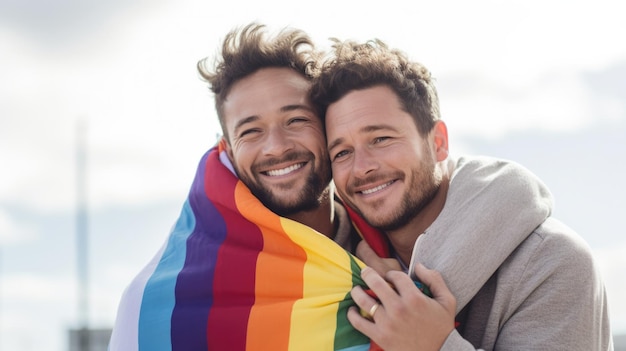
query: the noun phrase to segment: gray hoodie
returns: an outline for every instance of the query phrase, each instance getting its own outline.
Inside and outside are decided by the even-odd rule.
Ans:
[[[516,163],[485,157],[463,157],[456,160],[448,160],[452,174],[445,206],[436,220],[419,238],[415,244],[410,271],[418,260],[429,268],[438,270],[457,299],[457,320],[462,324],[450,334],[441,350],[613,350],[605,289],[588,246],[576,233],[550,216],[552,207],[552,197],[544,184],[532,173]]]

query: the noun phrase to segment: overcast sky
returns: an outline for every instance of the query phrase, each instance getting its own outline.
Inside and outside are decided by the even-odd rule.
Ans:
[[[159,248],[178,215],[201,155],[212,145],[219,130],[208,88],[198,79],[195,64],[201,58],[214,55],[226,31],[255,20],[277,29],[290,25],[307,31],[320,44],[327,45],[329,37],[364,39],[379,38],[427,65],[437,79],[443,116],[449,127],[452,153],[477,153],[513,159],[530,168],[548,184],[556,198],[554,215],[579,232],[592,247],[608,289],[614,331],[626,333],[626,303],[617,298],[626,295],[626,238],[621,220],[626,212],[626,46],[622,44],[626,26],[618,1],[388,1],[348,6],[339,1],[293,2],[272,0],[263,2],[178,0],[174,1],[0,0],[0,259],[0,350],[67,350],[66,329],[77,325],[75,231],[77,125],[81,120],[86,127],[89,221],[90,322],[93,327],[111,327],[123,288]]]

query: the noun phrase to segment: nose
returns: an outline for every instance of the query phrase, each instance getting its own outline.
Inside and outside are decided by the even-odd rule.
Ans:
[[[353,174],[358,177],[364,177],[369,173],[378,169],[379,165],[377,158],[373,155],[371,151],[366,148],[360,148],[355,150],[354,149],[353,161]]]
[[[295,145],[293,139],[284,131],[280,127],[269,128],[267,136],[264,141],[263,150],[263,154],[270,156],[276,156],[281,155],[290,150],[294,148]]]

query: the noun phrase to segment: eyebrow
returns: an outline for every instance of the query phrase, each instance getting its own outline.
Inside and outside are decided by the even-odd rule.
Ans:
[[[282,112],[288,112],[298,110],[305,110],[309,112],[313,113],[317,115],[316,111],[312,108],[306,105],[298,104],[292,104],[290,105],[286,105],[280,108],[281,113]]]
[[[385,124],[379,124],[377,125],[369,125],[364,127],[359,130],[359,133],[369,133],[381,130],[397,131],[396,129],[389,125]],[[340,144],[344,142],[345,138],[339,137],[341,138],[337,138],[330,143],[328,144],[327,149],[330,150]]]

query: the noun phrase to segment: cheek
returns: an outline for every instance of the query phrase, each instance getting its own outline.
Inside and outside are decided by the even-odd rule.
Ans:
[[[326,137],[322,130],[318,128],[313,128],[308,132],[302,133],[298,133],[297,138],[305,142],[316,149],[323,149],[325,154],[327,152],[326,145]]]
[[[323,157],[329,160],[328,151],[326,147],[325,139],[323,135],[312,134],[308,134],[300,133],[293,138],[298,142],[300,147],[316,154],[317,157]],[[306,136],[306,138],[303,137]]]
[[[241,171],[248,172],[252,164],[253,159],[252,152],[243,148],[236,148],[231,151],[232,156],[231,161],[235,164],[237,169]]]

